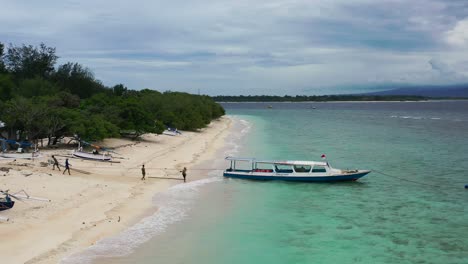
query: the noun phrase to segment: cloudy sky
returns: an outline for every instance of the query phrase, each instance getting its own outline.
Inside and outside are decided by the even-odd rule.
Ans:
[[[51,1],[1,0],[0,17],[0,42],[5,43],[37,45],[42,42],[57,49],[60,64],[70,61],[80,63],[90,68],[106,86],[121,83],[132,89],[150,88],[162,91],[168,90],[215,95],[236,94],[325,94],[359,92],[383,89],[395,85],[468,83],[468,0],[374,0],[248,0],[182,0],[161,1],[153,0],[122,1],[118,0],[61,0]]]

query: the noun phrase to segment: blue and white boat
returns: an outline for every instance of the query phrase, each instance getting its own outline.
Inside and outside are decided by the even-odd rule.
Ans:
[[[344,170],[332,168],[328,162],[308,161],[289,161],[267,160],[258,160],[254,158],[246,158],[226,157],[226,160],[230,161],[230,167],[224,171],[223,175],[226,177],[257,180],[276,180],[293,181],[316,182],[352,181],[355,181],[371,172],[370,170]]]

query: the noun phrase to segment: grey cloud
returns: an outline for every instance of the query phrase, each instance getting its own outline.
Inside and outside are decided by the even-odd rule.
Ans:
[[[186,91],[193,91],[202,87],[216,95],[233,90],[254,93],[296,91],[307,90],[311,83],[319,87],[316,93],[333,92],[336,87],[357,87],[362,84],[369,86],[402,81],[415,84],[453,81],[437,62],[427,63],[431,58],[443,58],[448,65],[456,65],[464,60],[462,50],[452,51],[443,38],[468,13],[467,1],[416,0],[412,1],[395,0],[391,1],[352,0],[316,1],[307,0],[285,1],[276,0],[262,1],[203,1],[199,0],[151,1],[55,1],[39,2],[18,0],[6,2],[0,13],[0,42],[35,44],[42,42],[57,47],[58,55],[62,56],[60,62],[77,61],[93,69],[96,76],[109,85],[124,83],[133,88],[176,89]]]
[[[440,78],[448,82],[454,83],[459,82],[464,82],[468,81],[468,78],[462,73],[457,71],[452,67],[446,63],[439,59],[432,58],[428,63],[430,64],[432,69],[437,72],[440,76]]]

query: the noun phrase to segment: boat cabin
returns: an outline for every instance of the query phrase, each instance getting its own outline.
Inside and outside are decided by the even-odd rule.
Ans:
[[[226,171],[233,172],[243,172],[266,173],[304,174],[307,173],[326,173],[330,171],[330,165],[326,162],[304,161],[278,161],[258,160],[251,158],[236,158],[228,157],[225,159],[230,161],[230,167]]]

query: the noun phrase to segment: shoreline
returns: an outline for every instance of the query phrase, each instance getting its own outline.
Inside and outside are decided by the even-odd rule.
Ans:
[[[72,176],[51,170],[51,166],[41,167],[39,162],[45,162],[49,155],[67,151],[47,150],[41,151],[47,158],[31,161],[1,162],[0,166],[12,168],[0,180],[0,189],[10,189],[15,192],[24,189],[32,196],[45,197],[53,201],[49,203],[30,201],[16,203],[13,209],[0,212],[0,216],[9,217],[10,221],[0,223],[0,236],[12,238],[0,246],[0,253],[5,263],[59,263],[63,258],[82,251],[103,238],[113,236],[132,226],[155,210],[151,200],[154,195],[180,183],[182,179],[179,172],[184,166],[188,168],[187,182],[197,180],[196,172],[191,173],[190,168],[210,159],[224,144],[224,140],[230,131],[232,120],[227,117],[221,117],[199,132],[183,132],[183,136],[145,135],[138,144],[124,144],[126,140],[120,139],[105,140],[104,145],[111,147],[115,145],[125,145],[116,150],[126,158],[119,163],[112,164],[90,161],[82,161],[71,159],[72,169]],[[146,168],[146,180],[142,182],[140,167],[143,162]],[[89,175],[73,171],[73,167],[89,172]],[[58,162],[63,163],[62,157]]]
[[[275,103],[381,103],[379,102],[386,103],[393,103],[391,102],[400,103],[404,103],[411,102],[416,103],[423,102],[421,103],[432,102],[441,102],[464,101],[468,101],[468,99],[430,99],[426,100],[397,100],[367,101],[273,101],[269,102],[263,101],[256,101],[236,102],[232,102],[226,101],[228,102],[221,101],[216,103],[227,103],[231,104],[244,103],[262,103],[266,104]]]

